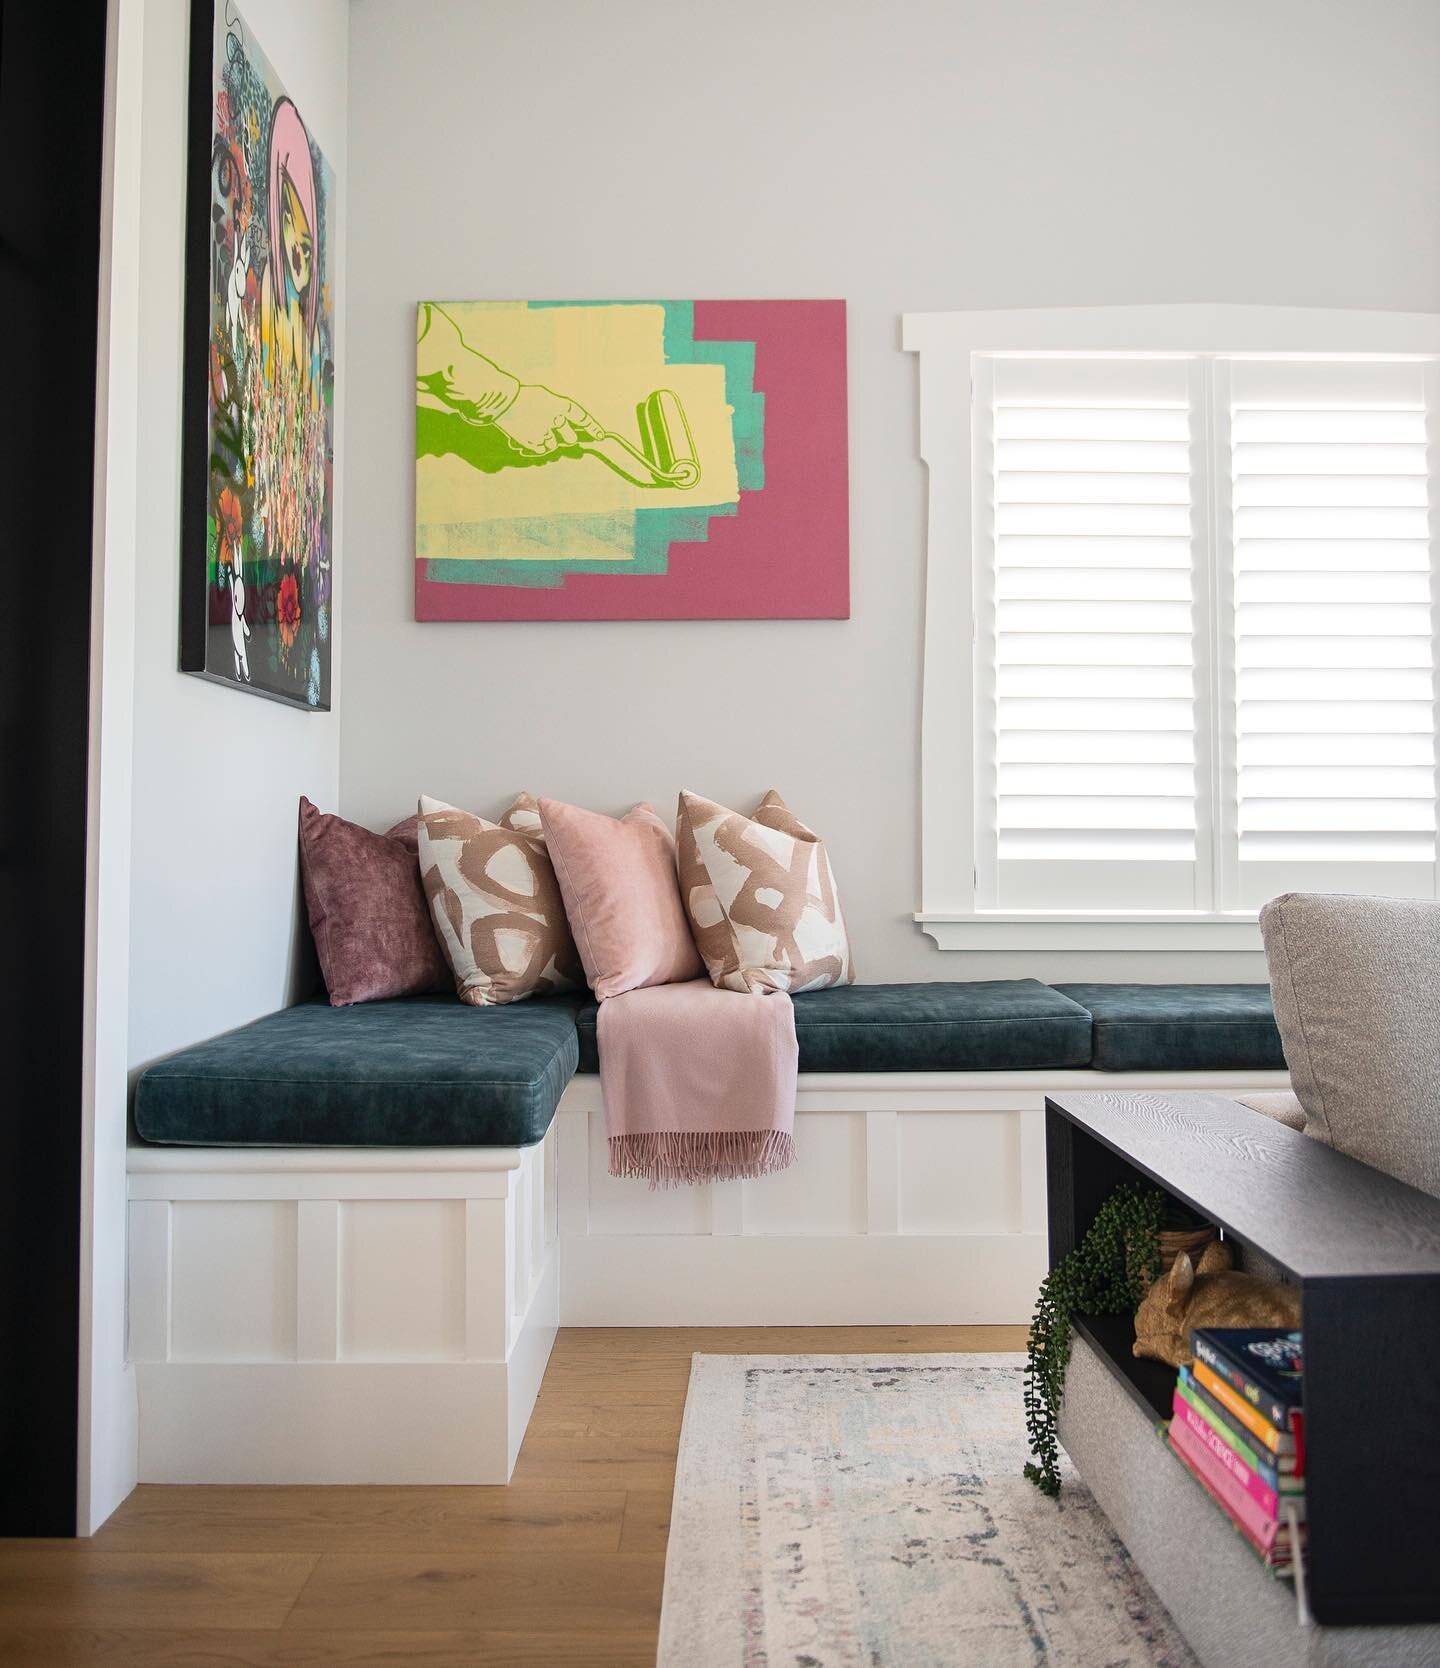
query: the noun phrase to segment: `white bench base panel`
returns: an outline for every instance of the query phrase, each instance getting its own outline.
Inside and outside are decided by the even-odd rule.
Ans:
[[[754,1180],[659,1192],[609,1176],[599,1079],[573,1079],[559,1107],[561,1325],[575,1326],[962,1324],[1028,1322],[1047,1260],[1043,1098],[1066,1089],[1211,1089],[1234,1096],[1290,1086],[1282,1072],[1129,1074],[1052,1071],[900,1074],[807,1074],[800,1078],[796,1124],[797,1161],[789,1171]]]
[[[610,1177],[598,1078],[572,1080],[544,1142],[514,1149],[272,1149],[134,1148],[130,1155],[129,1340],[140,1394],[140,1480],[171,1483],[495,1483],[509,1480],[558,1326],[788,1325],[1025,1322],[1046,1263],[1043,1096],[1067,1088],[1213,1089],[1234,1095],[1288,1087],[1284,1073],[1104,1074],[1077,1072],[803,1075],[799,1087],[794,1168],[759,1180],[666,1191]]]
[[[140,1405],[139,1480],[168,1483],[504,1483],[510,1478],[559,1324],[556,1237],[556,1137],[553,1128],[541,1144],[517,1149],[134,1149],[130,1167],[130,1346]]]

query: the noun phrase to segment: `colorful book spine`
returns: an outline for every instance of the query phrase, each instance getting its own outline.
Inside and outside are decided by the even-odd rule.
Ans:
[[[1173,1440],[1174,1427],[1172,1426],[1172,1451],[1205,1491],[1225,1513],[1236,1530],[1267,1566],[1280,1571],[1288,1570],[1293,1563],[1288,1524],[1283,1526],[1283,1534],[1278,1527],[1275,1535],[1268,1539],[1256,1537],[1245,1524],[1234,1516],[1217,1487],[1186,1450]]]
[[[1228,1384],[1265,1418],[1280,1431],[1289,1432],[1292,1428],[1292,1416],[1299,1411],[1298,1394],[1289,1400],[1283,1400],[1258,1382],[1256,1378],[1201,1330],[1196,1330],[1192,1340],[1195,1356]]]
[[[1170,1439],[1172,1447],[1181,1455],[1257,1551],[1267,1558],[1274,1558],[1289,1551],[1289,1524],[1266,1512],[1243,1485],[1232,1476],[1211,1450],[1186,1423],[1171,1424]]]
[[[1204,1362],[1197,1359],[1193,1369],[1194,1379],[1273,1453],[1295,1453],[1297,1474],[1302,1468],[1301,1421],[1297,1416],[1293,1433],[1282,1433],[1225,1380],[1221,1378]]]
[[[1223,1469],[1248,1492],[1268,1518],[1280,1520],[1282,1500],[1278,1490],[1264,1481],[1185,1399],[1177,1387],[1174,1399],[1174,1417],[1189,1427]],[[1299,1513],[1303,1514],[1304,1506],[1303,1496],[1292,1501]]]
[[[1192,1379],[1189,1369],[1181,1367],[1176,1390],[1200,1418],[1204,1420],[1270,1488],[1282,1495],[1302,1493],[1304,1480],[1293,1473],[1293,1456],[1276,1455],[1247,1435],[1242,1435],[1224,1409]]]

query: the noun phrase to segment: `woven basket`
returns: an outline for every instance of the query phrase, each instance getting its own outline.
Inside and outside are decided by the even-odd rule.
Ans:
[[[1165,1229],[1158,1234],[1162,1273],[1169,1272],[1180,1253],[1188,1253],[1193,1264],[1207,1245],[1219,1238],[1216,1230],[1212,1224],[1193,1229]]]

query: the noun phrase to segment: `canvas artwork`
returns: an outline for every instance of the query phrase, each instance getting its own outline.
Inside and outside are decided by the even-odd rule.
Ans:
[[[182,548],[181,668],[316,711],[329,709],[333,594],[332,508],[334,403],[332,229],[333,176],[300,112],[231,0],[198,0],[192,9]]]
[[[415,608],[419,620],[848,618],[848,489],[845,304],[839,301],[423,302],[417,319]]]

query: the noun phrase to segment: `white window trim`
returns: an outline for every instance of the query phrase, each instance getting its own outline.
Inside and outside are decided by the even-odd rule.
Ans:
[[[942,950],[993,951],[1024,949],[1249,951],[1261,948],[1255,912],[1151,914],[984,911],[976,909],[976,828],[974,730],[975,543],[972,523],[971,362],[977,352],[1126,352],[1294,355],[1414,355],[1440,352],[1440,315],[1238,305],[1156,305],[1034,310],[905,313],[902,346],[920,357],[920,451],[929,479],[921,760],[921,904],[912,919]]]

